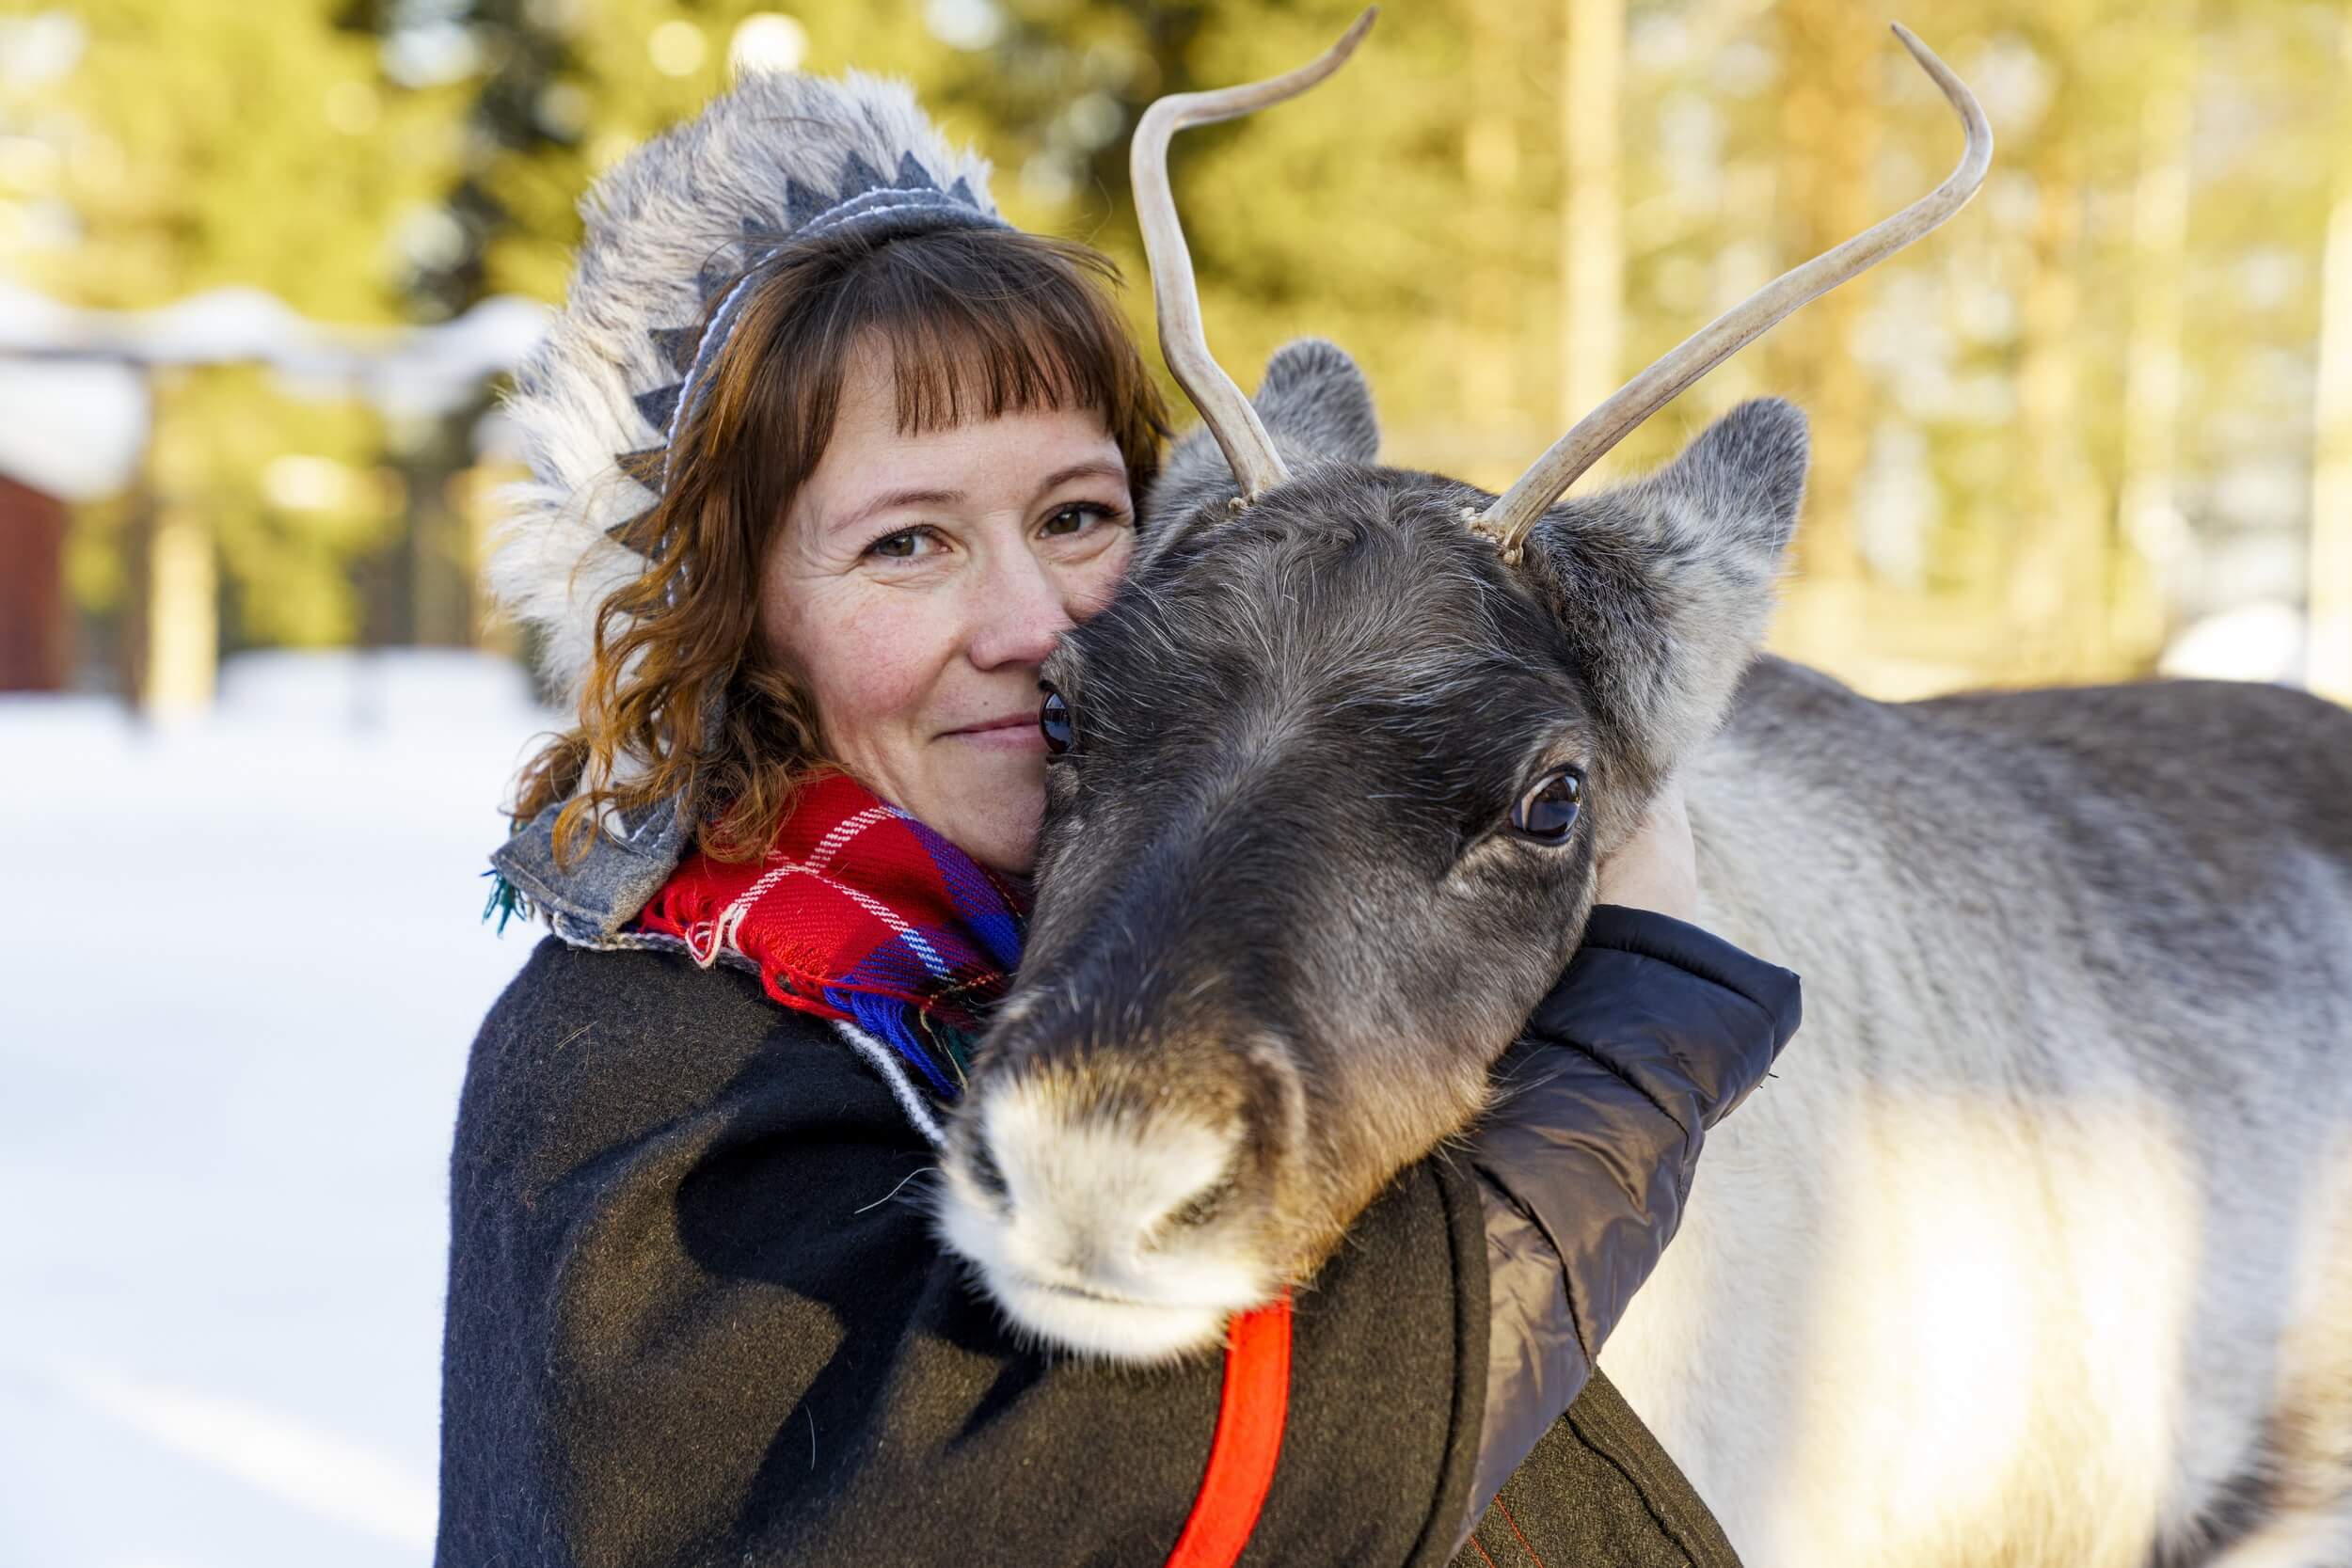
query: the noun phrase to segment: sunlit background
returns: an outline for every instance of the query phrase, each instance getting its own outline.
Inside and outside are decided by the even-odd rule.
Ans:
[[[991,153],[1008,215],[1119,255],[1139,328],[1149,320],[1123,168],[1128,131],[1152,96],[1285,70],[1337,36],[1351,0],[20,0],[0,22],[0,1564],[420,1563],[432,1533],[444,1154],[467,1039],[528,941],[473,924],[506,773],[548,715],[475,585],[482,539],[516,448],[496,411],[500,382],[560,300],[587,182],[744,71],[858,66],[907,75],[947,128]],[[1946,0],[1906,17],[1980,92],[2000,145],[1976,204],[1923,245],[1808,309],[1651,421],[1601,476],[1650,466],[1739,398],[1772,391],[1804,405],[1816,437],[1811,489],[1772,644],[1880,695],[2181,673],[2293,682],[2352,700],[2352,6],[2249,0]],[[1365,364],[1380,400],[1391,459],[1501,485],[1621,378],[1772,275],[1925,191],[1958,152],[1950,115],[1868,6],[1820,0],[1392,0],[1358,61],[1309,100],[1180,142],[1176,169],[1215,346],[1243,383],[1292,335],[1333,337]]]

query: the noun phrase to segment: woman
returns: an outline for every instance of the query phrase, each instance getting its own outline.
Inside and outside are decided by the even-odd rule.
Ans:
[[[1019,912],[1043,796],[1036,671],[1056,638],[1116,590],[1165,427],[1093,253],[1011,231],[987,203],[982,166],[945,149],[901,88],[781,76],[754,79],[620,166],[597,189],[567,311],[520,379],[511,412],[533,440],[533,471],[493,572],[580,713],[527,771],[500,885],[555,928],[493,1010],[473,1051],[456,1132],[443,1424],[441,1563],[1129,1562],[1731,1561],[1702,1505],[1597,1379],[1589,1361],[1673,1230],[1704,1129],[1753,1087],[1797,1023],[1796,980],[1665,914],[1607,906],[1504,1069],[1518,1085],[1466,1159],[1412,1166],[1297,1304],[1291,1357],[1264,1400],[1248,1403],[1237,1356],[1144,1371],[1073,1361],[1018,1342],[930,1234],[922,1184],[972,1042],[1018,956]],[[1602,873],[1603,903],[1692,911],[1689,834],[1672,800]],[[894,976],[914,932],[929,969]]]

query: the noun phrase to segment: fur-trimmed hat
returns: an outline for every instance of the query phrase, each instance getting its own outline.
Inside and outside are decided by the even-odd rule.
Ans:
[[[531,477],[504,489],[485,576],[500,610],[539,631],[541,674],[567,705],[576,702],[592,656],[597,613],[604,600],[644,570],[646,559],[619,539],[657,499],[666,445],[695,411],[696,390],[732,324],[734,304],[760,261],[799,240],[850,230],[884,234],[959,227],[1008,228],[988,195],[986,160],[948,146],[904,83],[851,71],[835,80],[783,71],[750,75],[699,114],[638,149],[596,182],[580,204],[586,226],[565,303],[545,339],[520,367],[503,410],[522,435]]]

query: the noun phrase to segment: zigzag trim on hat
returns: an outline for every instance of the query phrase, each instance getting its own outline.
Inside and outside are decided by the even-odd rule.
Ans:
[[[665,448],[677,440],[682,420],[692,412],[696,396],[734,325],[739,304],[757,278],[756,264],[790,244],[854,229],[874,234],[909,230],[980,226],[1009,228],[1001,219],[980,211],[965,180],[959,178],[952,190],[944,190],[910,151],[901,155],[897,182],[893,184],[853,150],[846,157],[839,193],[828,196],[790,180],[786,190],[789,234],[770,237],[748,218],[741,223],[745,244],[757,248],[753,270],[728,292],[690,350],[680,383],[639,395],[636,402],[648,422],[663,428]],[[658,342],[675,336],[675,329],[655,330]]]
[[[707,334],[700,325],[719,291],[792,241],[852,230],[881,235],[938,228],[1007,227],[987,194],[987,161],[946,143],[903,83],[850,71],[838,80],[791,72],[751,75],[695,117],[644,145],[596,182],[580,203],[586,225],[564,309],[517,373],[503,411],[522,434],[530,477],[503,490],[486,576],[501,610],[538,630],[541,672],[567,703],[575,701],[593,649],[596,612],[612,592],[637,578],[658,542],[633,539],[630,529],[658,500],[667,444],[693,410],[693,393],[723,342],[738,298],[721,302]]]

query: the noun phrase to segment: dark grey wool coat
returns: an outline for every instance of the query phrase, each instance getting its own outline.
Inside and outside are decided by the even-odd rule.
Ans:
[[[1216,1360],[1143,1372],[1053,1357],[1015,1342],[931,1237],[919,1190],[933,1157],[876,1076],[820,1022],[777,1007],[750,975],[662,953],[579,951],[545,941],[484,1023],[464,1087],[452,1167],[453,1238],[444,1363],[439,1568],[586,1568],[817,1563],[1160,1565],[1197,1492],[1220,1396]],[[1487,1365],[1515,1323],[1508,1362],[1551,1334],[1582,1363],[1672,1234],[1704,1129],[1752,1088],[1798,1022],[1796,978],[1677,921],[1604,907],[1564,981],[1537,1012],[1516,1069],[1551,1052],[1558,1090],[1509,1137],[1410,1167],[1369,1212],[1296,1307],[1288,1430],[1245,1564],[1732,1564],[1734,1557],[1702,1503],[1603,1378],[1593,1377],[1563,1419],[1563,1380]],[[1514,1225],[1552,1243],[1540,1274],[1514,1273]],[[1464,1544],[1468,1513],[1516,1465],[1498,1501]]]

